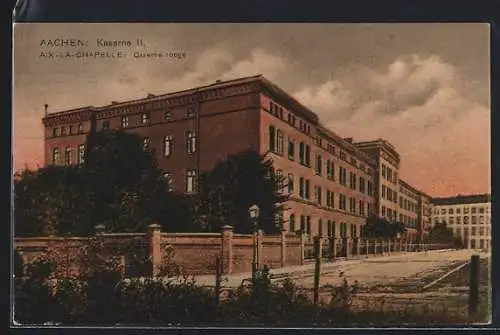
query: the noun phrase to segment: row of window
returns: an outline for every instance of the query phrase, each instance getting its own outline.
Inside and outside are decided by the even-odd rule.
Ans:
[[[472,227],[470,233],[471,231],[471,235],[470,236],[490,236],[490,231],[489,227],[479,227],[478,231],[476,227]],[[459,227],[457,227],[454,231],[457,233],[455,234],[462,236],[462,229]],[[465,236],[469,236],[469,229],[467,227],[463,229],[464,235]]]
[[[283,155],[284,149],[284,136],[283,131],[277,129],[273,126],[269,126],[269,150],[279,155]],[[310,168],[311,152],[310,146],[300,141],[299,146],[299,163]],[[373,183],[370,181],[366,182],[365,178],[359,176],[359,192],[366,193],[370,196],[373,196]],[[326,177],[334,182],[335,179],[335,165],[333,161],[329,159],[325,162],[326,168]],[[323,175],[323,159],[320,153],[316,154],[315,174],[321,176]],[[295,142],[290,138],[288,138],[288,160],[295,161]],[[345,167],[339,166],[339,183],[344,186],[347,186],[347,172]],[[355,191],[357,188],[357,175],[350,171],[349,178],[349,187]]]
[[[139,121],[141,125],[148,125],[151,121],[149,113],[141,113]],[[163,112],[163,122],[172,122],[172,113],[169,109]],[[129,118],[128,114],[121,117],[121,124],[122,128],[128,128],[130,125]],[[186,109],[186,118],[193,118],[195,114],[195,110],[192,106]],[[109,130],[110,124],[109,120],[105,120],[102,124],[102,130]]]
[[[389,166],[387,166],[384,164],[382,164],[382,177],[386,180],[395,184],[397,184],[397,172],[392,170]]]
[[[416,213],[418,212],[418,208],[417,204],[401,196],[399,198],[399,207],[402,209]]]
[[[461,224],[463,221],[463,224],[469,224],[469,216],[464,216],[462,222],[462,217],[457,216],[456,218],[452,217],[448,217],[447,219],[441,219],[437,217],[434,218],[434,222],[437,223],[442,222],[446,222],[450,224]],[[471,221],[470,219],[471,224],[481,224],[488,223],[484,216],[478,216],[480,217],[475,216],[471,216]]]
[[[187,193],[191,193],[196,192],[197,184],[197,180],[196,178],[197,174],[196,170],[187,170],[185,173],[185,192]],[[172,173],[168,172],[164,174],[164,178],[167,184],[167,189],[170,191],[175,191],[174,176]]]
[[[70,165],[74,163],[73,160],[73,151],[76,149],[69,146],[68,146],[64,148],[64,162],[63,160],[64,165]],[[53,165],[58,165],[62,162],[60,162],[61,156],[60,149],[58,148],[53,148],[52,150],[52,154],[51,161]],[[84,163],[85,145],[81,144],[76,148],[77,152],[77,158],[76,163],[79,164]]]
[[[269,112],[276,117],[282,120],[285,120],[284,115],[284,108],[275,103],[271,101],[270,100],[270,105]],[[310,135],[311,129],[310,125],[306,122],[299,118],[299,124],[298,128],[304,133],[308,135]],[[296,128],[297,126],[297,117],[293,114],[289,112],[287,114],[287,123]]]
[[[439,214],[444,215],[448,213],[449,214],[460,214],[461,212],[461,208],[457,207],[459,208],[447,208],[449,209],[443,208],[434,208],[434,214],[438,215]],[[470,211],[473,215],[474,214],[478,212],[482,214],[483,213],[489,213],[489,207],[485,207],[483,206],[481,207],[470,207]],[[463,211],[464,215],[469,213],[469,207],[465,207],[464,206]]]
[[[399,216],[399,221],[403,223],[408,226],[416,227],[417,223],[417,219],[415,218],[410,217],[406,215],[400,213]]]
[[[326,233],[326,236],[337,236],[336,231],[336,225],[335,221],[331,220],[324,220],[320,218],[317,222],[317,231],[313,232],[311,228],[311,216],[304,215],[300,215],[299,219],[300,221],[296,223],[297,219],[295,214],[290,214],[289,221],[289,231],[292,232],[301,231],[309,235],[316,235],[324,236]],[[355,238],[358,237],[356,224],[350,224],[342,221],[339,225],[339,232],[338,236],[342,238],[351,237]],[[361,225],[361,236],[363,236],[364,227]]]
[[[52,130],[52,136],[55,137],[61,136],[72,135],[80,133],[83,133],[83,124],[79,123],[81,124],[75,125],[71,125],[67,126],[55,127]]]
[[[382,195],[381,193],[382,198],[392,202],[395,203],[397,203],[397,192],[393,190],[392,189],[392,188],[385,186],[387,185],[382,185]]]
[[[192,131],[186,131],[185,145],[186,153],[189,154],[194,154],[197,149],[197,139],[196,132]],[[172,135],[168,135],[163,137],[163,157],[169,157],[172,155],[174,148],[174,140]],[[151,137],[143,137],[143,150],[150,150],[152,140]]]
[[[349,196],[349,211],[354,214],[364,215],[373,212],[372,204],[361,200],[360,199],[357,203],[355,198]],[[307,200],[311,200],[310,191],[310,180],[300,177],[299,178],[299,190],[298,194],[300,199]],[[315,201],[318,205],[323,206],[323,196],[324,192],[323,188],[315,185],[314,190]],[[335,208],[335,199],[334,192],[327,189],[326,192],[326,199],[325,203],[328,208]],[[295,176],[289,172],[288,177],[288,194],[293,195],[295,191]],[[342,210],[347,210],[347,206],[346,202],[347,198],[343,193],[339,193],[339,198],[338,207]],[[276,170],[277,175],[280,179],[282,175],[282,170]],[[356,208],[359,203],[358,212]]]

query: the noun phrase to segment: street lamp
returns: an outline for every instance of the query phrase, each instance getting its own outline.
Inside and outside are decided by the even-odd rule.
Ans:
[[[252,280],[255,280],[255,278],[257,270],[257,232],[259,213],[259,207],[256,205],[251,205],[248,211],[249,215],[249,216],[252,222],[253,238],[253,248],[252,269]]]

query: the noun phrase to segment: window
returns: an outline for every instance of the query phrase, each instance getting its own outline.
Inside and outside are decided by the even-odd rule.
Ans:
[[[83,132],[83,124],[79,123],[81,124],[78,124],[78,131],[79,133]]]
[[[386,192],[387,190],[386,196],[387,194],[387,200],[392,201],[392,189],[391,189],[387,187]]]
[[[102,130],[104,131],[108,131],[110,127],[110,122],[106,120],[107,121],[103,121],[102,124]]]
[[[310,216],[306,216],[306,226],[307,234],[310,234],[311,232],[311,218]]]
[[[384,198],[385,200],[386,196],[386,186],[384,185],[382,185],[382,198]]]
[[[318,154],[320,153],[316,154],[316,164],[315,171],[317,175],[321,176],[322,174],[322,158],[320,154]]]
[[[345,161],[347,160],[347,156],[345,152],[344,151],[340,151],[340,158]]]
[[[340,184],[346,186],[347,184],[347,175],[345,167],[339,166],[339,180]]]
[[[71,163],[71,154],[72,152],[71,147],[66,147],[65,150],[65,165],[70,165]]]
[[[373,183],[370,181],[369,180],[367,184],[368,194],[369,196],[373,196],[374,192],[372,191],[374,191],[373,187]]]
[[[164,137],[164,148],[163,152],[165,157],[170,157],[172,153],[173,147],[173,137],[172,135],[168,135]]]
[[[304,165],[305,163],[305,144],[302,142],[300,142],[299,145],[299,163]]]
[[[477,217],[476,216],[472,216],[471,219],[472,219],[471,223],[474,225],[475,224],[477,224]]]
[[[456,208],[456,212],[455,210],[456,214],[460,214],[461,212],[460,208]]]
[[[474,214],[476,213],[476,207],[471,207],[471,213]]]
[[[186,112],[186,116],[187,118],[191,118],[194,117],[195,111],[193,107],[188,107]]]
[[[468,216],[464,216],[463,218],[464,220],[464,224],[469,224],[469,217]]]
[[[151,141],[149,137],[145,137],[143,140],[143,150],[148,150],[150,146],[150,141]]]
[[[163,113],[163,117],[164,121],[168,122],[172,121],[172,115],[171,111],[168,111],[168,110]]]
[[[359,201],[359,214],[363,216],[365,215],[365,206],[364,201],[360,200]]]
[[[340,236],[343,238],[347,237],[347,224],[345,222],[341,222],[340,225]]]
[[[343,194],[339,194],[339,208],[342,210],[346,210],[346,196]]]
[[[74,127],[75,126],[71,125],[69,127],[69,134],[72,135],[74,134]]]
[[[53,128],[52,132],[52,136],[55,137],[57,137],[59,134],[59,128],[55,127],[56,128]]]
[[[356,225],[352,224],[350,226],[350,233],[351,237],[356,238],[357,236],[357,229]]]
[[[367,206],[367,215],[369,215],[373,214],[374,210],[373,212],[373,205],[372,203],[368,203]]]
[[[290,173],[288,175],[288,192],[291,196],[294,192],[294,175]]]
[[[354,190],[356,190],[357,187],[356,186],[357,177],[355,173],[351,172],[350,173],[350,188]]]
[[[310,182],[309,180],[305,180],[305,199],[309,200],[310,198]]]
[[[295,148],[293,140],[290,138],[288,138],[288,156],[289,160],[293,161],[294,159]]]
[[[300,228],[301,232],[305,232],[306,230],[306,220],[304,215],[301,215],[300,218]]]
[[[461,217],[457,216],[456,219],[456,223],[457,225],[461,224]]]
[[[386,215],[386,207],[384,206],[382,206],[382,217],[385,217]]]
[[[479,234],[480,236],[484,236],[485,231],[484,233],[484,227],[479,227]]]
[[[399,207],[402,208],[403,208],[403,197],[401,196],[399,196]]]
[[[387,179],[392,182],[393,181],[392,176],[392,169],[388,168],[387,168],[386,172],[387,176]]]
[[[269,137],[268,139],[269,151],[274,152],[275,152],[276,148],[276,131],[274,126],[269,126]]]
[[[446,209],[442,208],[444,209],[441,209],[441,215],[445,215],[446,213]]]
[[[319,219],[318,220],[318,234],[319,236],[323,236],[323,222],[321,218]]]
[[[296,231],[295,224],[295,214],[290,214],[289,219],[289,232],[294,232]]]
[[[78,163],[80,164],[84,162],[85,149],[85,145],[84,144],[80,144],[78,147]]]
[[[299,177],[299,197],[303,199],[305,198],[305,184],[304,179],[303,177]]]
[[[61,128],[61,136],[65,136],[66,135],[65,131],[66,129],[63,125]]]
[[[467,207],[465,208],[464,209],[464,214],[468,214],[469,212],[469,208]]]
[[[332,208],[334,207],[334,193],[332,191],[328,190],[327,191],[327,197],[326,201],[327,203],[327,207]]]
[[[448,210],[448,214],[453,214],[454,212],[453,213],[453,208],[449,208]]]
[[[332,160],[327,160],[327,178],[331,180],[334,180],[334,164]]]
[[[278,189],[281,193],[282,192],[284,188],[283,171],[280,169],[276,169],[276,177]]]
[[[164,176],[164,178],[166,182],[167,186],[167,190],[170,192],[174,190],[173,180],[173,176],[172,173],[165,173]]]
[[[148,124],[150,120],[149,118],[149,114],[147,113],[142,113],[141,116],[141,123],[144,124]]]
[[[359,177],[359,190],[361,193],[365,193],[365,179],[363,177]]]
[[[476,227],[472,227],[471,231],[471,235],[474,236],[476,236]]]
[[[350,212],[352,213],[356,213],[356,199],[351,197],[349,198],[349,202]]]
[[[277,130],[277,153],[279,154],[283,154],[284,150],[284,136],[282,131],[281,130]]]
[[[121,121],[122,128],[127,128],[129,124],[129,121],[128,116],[122,116]]]
[[[310,146],[306,145],[305,148],[305,165],[309,167],[311,166],[311,153]]]
[[[54,148],[52,152],[52,164],[56,165],[57,164],[59,163],[59,150],[58,148]]]
[[[186,145],[186,149],[188,154],[192,154],[196,152],[196,133],[193,131],[189,131],[187,132]]]
[[[196,184],[196,171],[194,170],[188,170],[186,173],[186,192],[189,193],[195,192]]]
[[[321,205],[322,203],[322,189],[320,187],[316,186],[315,187],[315,199],[317,203],[317,204]]]
[[[382,166],[382,177],[386,178],[386,167],[383,163]]]

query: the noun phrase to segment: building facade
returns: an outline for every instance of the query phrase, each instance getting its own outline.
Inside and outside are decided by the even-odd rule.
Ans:
[[[393,146],[383,140],[355,143],[350,139],[344,139],[320,124],[318,116],[261,75],[222,82],[218,81],[211,85],[163,95],[149,95],[143,99],[113,103],[100,107],[88,107],[48,114],[43,119],[45,130],[45,164],[78,164],[84,160],[86,134],[96,131],[114,129],[137,134],[142,138],[144,149],[152,151],[173,192],[195,193],[197,179],[202,172],[211,169],[221,160],[232,154],[247,150],[253,150],[272,158],[276,172],[287,179],[283,191],[290,194],[290,200],[285,204],[286,212],[282,215],[285,229],[292,232],[301,229],[310,235],[331,235],[339,237],[359,237],[368,216],[374,213],[396,221],[399,213],[412,230],[419,212],[419,202],[414,199],[417,191],[413,189],[407,200],[416,206],[402,209],[398,202],[399,179],[398,174],[400,158]]]
[[[454,197],[440,198],[435,198],[431,201],[433,206],[432,213],[432,225],[439,223],[446,223],[448,227],[452,229],[454,234],[461,237],[466,247],[470,249],[484,249],[489,250],[491,247],[491,198],[489,194],[483,194],[479,195],[459,195]]]

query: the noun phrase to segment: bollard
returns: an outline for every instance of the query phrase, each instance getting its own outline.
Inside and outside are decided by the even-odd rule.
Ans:
[[[220,256],[216,256],[215,273],[216,277],[215,284],[215,291],[216,305],[219,305],[220,294],[221,286],[222,266],[221,262],[222,260]]]
[[[479,255],[472,255],[470,262],[470,269],[469,292],[469,298],[468,302],[469,316],[477,312],[479,296],[479,259]]]
[[[320,268],[320,259],[321,261],[320,252],[320,237],[316,236],[314,241],[315,247],[315,261],[314,282],[314,304],[318,306],[319,300],[319,290]]]

